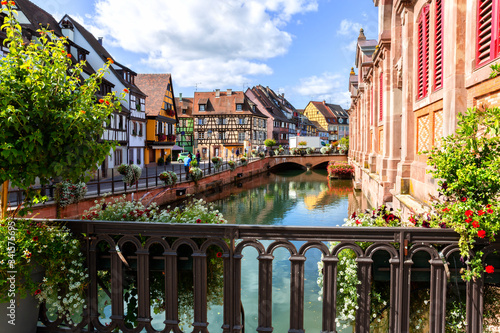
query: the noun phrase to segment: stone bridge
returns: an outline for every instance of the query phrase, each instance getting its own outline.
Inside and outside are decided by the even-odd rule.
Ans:
[[[337,154],[333,155],[327,155],[307,155],[303,156],[297,155],[286,155],[275,156],[264,160],[269,164],[269,169],[281,169],[286,168],[292,165],[298,165],[302,167],[307,169],[320,168],[325,168],[329,161],[340,161],[347,162],[347,155],[341,155]]]

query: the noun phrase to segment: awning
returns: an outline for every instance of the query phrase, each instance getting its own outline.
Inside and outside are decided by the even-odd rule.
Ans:
[[[168,145],[170,146],[153,146],[150,148],[155,149],[167,149],[171,150],[175,145],[174,146]]]
[[[174,150],[178,150],[182,151],[183,149],[183,148],[177,145],[173,145],[171,149]]]

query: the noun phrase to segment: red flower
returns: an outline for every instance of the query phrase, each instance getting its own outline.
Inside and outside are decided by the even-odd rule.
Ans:
[[[197,223],[201,223],[201,219],[197,219],[196,222]]]
[[[443,208],[442,212],[443,211],[444,212],[448,212],[451,210],[448,208]]]
[[[15,4],[14,0],[13,2],[12,0],[10,3],[11,6],[14,6]]]
[[[125,218],[126,218],[126,214],[123,214],[122,217]]]
[[[475,228],[479,228],[479,222],[478,221],[474,221],[472,224],[473,227]]]
[[[222,257],[222,253],[221,252],[217,252],[216,256],[218,257],[216,258],[221,258]]]
[[[105,101],[106,104],[109,105],[110,105],[110,102],[109,101]]]
[[[475,213],[471,210],[467,210],[465,213],[466,216],[469,217],[473,215]]]
[[[41,293],[41,290],[39,289],[37,289],[34,294],[37,295]]]
[[[32,231],[28,230],[25,232],[29,235],[32,233],[30,232]]]
[[[67,55],[68,58],[71,58],[71,54],[69,52]]]
[[[487,212],[488,214],[492,214],[494,211],[492,209],[488,209]]]
[[[125,89],[124,87],[123,92],[128,93],[129,93],[129,91],[126,87]]]
[[[466,197],[462,197],[461,200],[462,202],[466,202],[467,200],[467,198]]]
[[[494,267],[491,265],[489,265],[485,267],[485,272],[490,274],[493,273],[494,273]]]
[[[478,213],[479,216],[481,216],[485,214],[486,213],[482,210],[479,210]]]
[[[3,1],[2,0],[1,5],[7,5],[7,1]]]
[[[34,238],[33,236],[33,241],[36,241],[34,242],[38,241],[38,237],[36,235]]]
[[[109,58],[107,58],[108,62],[110,62],[112,65],[114,63],[113,59]]]
[[[99,103],[104,103],[104,100],[103,99],[99,99]]]
[[[363,223],[358,220],[355,221],[355,223],[358,225]]]
[[[470,217],[466,219],[465,222],[469,223],[473,221],[472,220]]]
[[[84,114],[87,112],[82,110],[80,111],[83,115]]]
[[[486,235],[486,231],[484,230],[479,230],[477,234],[479,238],[484,238]]]
[[[489,205],[486,205],[486,208],[491,208],[491,204],[487,204]]]

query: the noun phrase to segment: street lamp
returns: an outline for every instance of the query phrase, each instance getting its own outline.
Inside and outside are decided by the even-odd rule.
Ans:
[[[212,130],[210,129],[207,131],[208,135],[208,150],[209,168],[209,175],[211,172],[211,146],[210,141],[211,143],[211,138]]]

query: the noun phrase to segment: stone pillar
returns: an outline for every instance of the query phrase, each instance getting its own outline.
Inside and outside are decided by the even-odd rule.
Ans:
[[[466,23],[465,23],[467,14],[466,9],[467,0],[449,0],[443,2],[444,6],[443,43],[443,74],[444,78],[443,83],[443,135],[446,136],[454,133],[457,126],[457,115],[462,112],[465,112],[467,107],[467,92],[465,85]]]
[[[414,45],[413,41],[414,27],[414,13],[412,7],[402,8],[400,13],[402,29],[401,38],[402,49],[401,72],[402,87],[401,110],[401,131],[399,135],[401,138],[401,159],[397,166],[396,184],[395,191],[396,194],[408,194],[410,189],[410,166],[415,157],[415,122],[413,112],[413,83],[414,77],[413,73]]]

